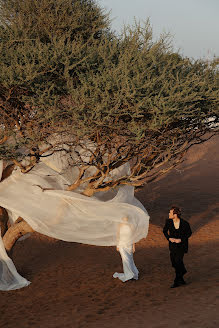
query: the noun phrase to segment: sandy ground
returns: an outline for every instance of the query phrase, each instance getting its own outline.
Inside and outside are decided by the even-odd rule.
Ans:
[[[32,282],[30,286],[16,291],[0,292],[0,328],[96,328],[100,327],[109,328],[117,327],[142,328],[176,328],[180,327],[191,328],[214,328],[219,327],[219,175],[219,137],[215,137],[203,145],[194,146],[189,152],[184,163],[157,182],[151,183],[135,194],[148,210],[151,217],[150,227],[148,237],[136,245],[135,261],[140,273],[139,281],[131,281],[124,283],[112,278],[112,274],[116,271],[121,271],[121,260],[114,247],[98,247],[58,241],[35,233],[28,239],[18,243],[15,248],[13,256],[14,263],[21,274]],[[170,265],[167,242],[162,233],[162,227],[167,217],[169,207],[173,204],[182,206],[184,217],[190,222],[193,232],[190,242],[189,253],[184,257],[188,272],[186,276],[187,285],[174,289],[169,288],[175,275]]]

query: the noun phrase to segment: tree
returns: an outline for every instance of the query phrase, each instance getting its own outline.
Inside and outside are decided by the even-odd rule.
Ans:
[[[215,62],[193,61],[172,51],[167,36],[161,36],[159,40],[153,41],[151,28],[148,21],[143,27],[137,24],[132,28],[126,27],[119,38],[110,32],[108,18],[94,1],[84,0],[21,0],[2,0],[0,15],[0,110],[1,114],[0,137],[0,158],[7,162],[20,167],[23,173],[28,173],[43,157],[61,151],[68,153],[68,165],[78,167],[78,179],[68,186],[69,191],[76,190],[79,186],[84,184],[83,194],[87,196],[125,184],[140,186],[146,182],[152,181],[179,163],[188,148],[195,143],[204,141],[207,133],[213,134],[217,132],[218,116],[218,71]],[[112,170],[128,162],[132,165],[130,173],[118,179],[109,178]],[[80,146],[89,153],[89,161],[85,160],[76,149]],[[9,236],[11,227],[4,236],[5,240]],[[94,173],[89,174],[90,167],[95,168]],[[73,158],[69,155],[73,152],[77,155]]]

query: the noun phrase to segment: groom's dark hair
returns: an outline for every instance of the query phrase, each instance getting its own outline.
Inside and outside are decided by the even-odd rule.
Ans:
[[[172,206],[171,209],[172,211],[173,209],[173,214],[176,214],[178,218],[181,218],[181,209],[180,208],[176,206]]]

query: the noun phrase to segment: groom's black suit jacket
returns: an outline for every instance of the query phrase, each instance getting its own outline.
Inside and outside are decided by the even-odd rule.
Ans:
[[[167,219],[164,228],[163,227],[163,232],[166,238],[169,242],[169,248],[171,252],[180,251],[180,250],[187,254],[188,251],[188,238],[191,236],[192,232],[189,224],[186,220],[180,219],[180,222],[179,229],[175,229],[174,224],[172,219]],[[169,241],[169,238],[172,238],[181,239],[181,243],[173,243]]]

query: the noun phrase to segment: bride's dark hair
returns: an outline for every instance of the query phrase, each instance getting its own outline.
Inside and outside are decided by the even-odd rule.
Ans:
[[[177,218],[181,218],[181,209],[180,208],[176,206],[172,206],[170,210],[173,210],[173,214],[175,214],[179,217]]]

